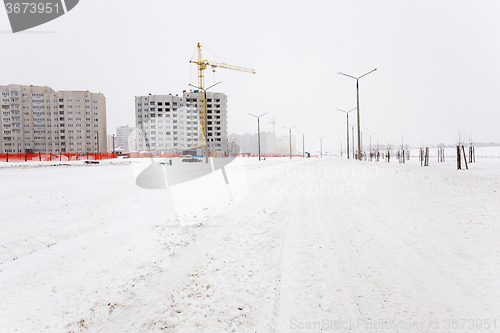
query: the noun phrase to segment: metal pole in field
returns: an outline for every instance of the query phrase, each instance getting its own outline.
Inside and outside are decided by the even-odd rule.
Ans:
[[[372,154],[371,141],[371,137],[377,133],[373,133],[368,135],[370,139],[369,140],[369,153],[370,161],[372,161]]]
[[[305,134],[309,133],[308,132],[302,133],[304,132],[297,132],[303,135],[303,158],[305,158],[305,147],[304,142],[305,142],[304,138]]]
[[[356,108],[351,109],[353,110],[346,111],[339,109],[336,110],[346,113],[347,119],[347,132],[346,130],[347,136],[347,149],[346,147],[347,153],[347,159],[351,158],[349,156],[349,121],[348,116],[349,112],[356,110]],[[354,146],[354,141],[353,144]]]
[[[260,117],[261,117],[268,113],[267,112],[259,116],[254,115],[250,113],[249,114],[249,115],[256,117],[258,122],[258,151],[259,161],[261,161],[261,156],[260,139]]]
[[[283,126],[285,128],[289,129],[289,145],[290,151],[289,149],[290,153],[290,159],[292,159],[292,151],[291,136],[291,129],[297,126],[295,125],[291,127],[287,127]]]
[[[377,156],[381,156],[380,155],[379,140],[383,138],[381,137],[376,139],[377,141],[377,149],[376,147],[377,152]],[[377,163],[379,160],[380,159],[377,159]]]
[[[319,139],[320,137],[320,158],[322,158],[322,139],[326,136],[319,137],[321,136],[317,136]]]
[[[376,68],[371,71],[364,74],[358,77],[351,76],[341,72],[336,73],[342,75],[352,78],[356,80],[357,100],[357,115],[358,135],[358,158],[361,162],[361,147],[360,143],[361,141],[360,124],[359,103],[359,79],[377,70]]]
[[[352,154],[353,158],[355,157],[354,150],[355,143],[354,140],[354,129],[355,125],[351,125],[352,141]]]
[[[363,132],[369,128],[364,128],[363,130],[359,131],[359,127],[358,130],[360,133],[361,134],[360,137],[361,142],[360,143],[361,149],[364,150],[363,145]]]
[[[402,147],[402,158],[404,164],[405,162],[405,156],[404,149],[403,138],[403,134],[402,136],[401,140],[402,139],[401,143]]]

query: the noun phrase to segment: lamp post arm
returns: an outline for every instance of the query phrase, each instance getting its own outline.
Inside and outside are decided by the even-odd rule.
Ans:
[[[358,79],[358,80],[363,77],[377,70],[377,68],[376,68],[371,71],[365,74],[364,74],[356,79]]]
[[[359,79],[353,76],[349,75],[348,75],[344,73],[340,72],[337,72],[337,74],[343,75],[354,79],[357,80]]]

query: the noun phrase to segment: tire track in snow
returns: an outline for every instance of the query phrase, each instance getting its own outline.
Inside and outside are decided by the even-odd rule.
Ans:
[[[365,272],[366,268],[362,266],[354,252],[352,245],[347,243],[349,238],[343,227],[339,226],[336,222],[343,219],[342,215],[334,213],[333,223],[329,224],[329,234],[331,242],[335,249],[342,271],[348,282],[351,294],[353,299],[356,304],[359,313],[358,319],[365,320],[369,323],[382,318],[388,318],[385,314],[385,307],[381,299],[377,296],[376,287],[367,277]],[[318,209],[324,209],[319,206]],[[335,225],[334,229],[331,225]]]
[[[348,234],[343,224],[352,219],[352,216],[348,216],[347,212],[351,213],[360,210],[365,212],[373,207],[366,207],[358,196],[332,196],[331,193],[322,193],[308,203],[316,210],[322,213],[319,215],[323,217],[323,229],[328,236],[335,250],[337,259],[348,283],[352,298],[356,304],[358,311],[358,315],[356,319],[361,319],[365,324],[369,325],[373,324],[377,321],[388,318],[387,310],[383,302],[378,295],[381,295],[376,285],[367,278],[366,269],[361,262],[356,254],[352,243],[348,242],[349,238]],[[345,209],[351,205],[355,207],[352,209]],[[353,197],[357,204],[352,204]],[[335,202],[335,206],[332,206],[332,202]],[[346,180],[344,177],[341,182]],[[389,332],[392,330],[385,330]]]
[[[283,203],[280,207],[287,212],[286,229],[283,240],[279,268],[279,296],[276,300],[275,318],[272,325],[274,332],[292,332],[298,327],[298,323],[316,325],[315,329],[335,329],[334,323],[338,324],[356,315],[357,309],[354,301],[348,292],[348,282],[341,272],[340,261],[327,232],[325,232],[323,226],[329,215],[325,214],[310,203],[317,201],[320,194],[314,194],[307,191],[306,182],[296,178],[290,185],[292,190],[282,198]],[[313,168],[318,164],[314,162],[307,166]],[[315,180],[307,178],[307,183]]]
[[[282,286],[281,279],[282,281],[283,261],[283,251],[286,241],[288,237],[288,229],[292,216],[291,211],[288,211],[284,220],[286,221],[285,224],[282,237],[282,241],[280,246],[280,250],[277,267],[277,271],[275,283],[275,294],[274,299],[273,318],[270,326],[271,332],[277,332],[276,328],[278,325],[277,319],[279,312],[280,308],[281,294],[282,290]]]

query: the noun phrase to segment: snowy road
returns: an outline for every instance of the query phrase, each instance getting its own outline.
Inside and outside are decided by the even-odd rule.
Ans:
[[[500,273],[499,224],[500,176],[406,165],[326,159],[303,160],[272,159],[262,162],[246,161],[227,171],[234,199],[231,203],[220,173],[198,181],[196,193],[181,185],[170,192],[135,187],[133,167],[127,164],[109,164],[87,167],[0,168],[0,207],[2,214],[0,225],[0,332],[148,332],[296,332],[340,331],[403,332],[477,332],[489,325],[489,331],[500,330],[500,286],[496,279]],[[218,194],[207,199],[205,190]]]

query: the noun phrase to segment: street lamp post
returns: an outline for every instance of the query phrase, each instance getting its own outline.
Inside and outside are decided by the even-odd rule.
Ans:
[[[355,125],[349,125],[351,126],[352,142],[352,155],[354,159],[355,157],[354,148],[355,144],[354,137],[354,131]]]
[[[379,144],[379,140],[383,138],[381,136],[380,138],[376,138],[377,142],[377,156],[381,155],[380,154]],[[378,156],[376,160],[378,163],[379,159]]]
[[[361,147],[360,143],[361,139],[360,126],[359,102],[359,79],[377,70],[375,67],[375,69],[358,77],[351,76],[341,72],[336,73],[342,75],[355,79],[356,80],[357,98],[357,114],[358,134],[358,159],[361,160]]]
[[[372,156],[371,141],[371,137],[377,133],[371,133],[373,134],[368,134],[369,138],[370,138],[369,143],[369,151],[370,161],[372,161]]]
[[[292,159],[292,151],[291,136],[291,129],[292,129],[297,126],[295,125],[291,127],[287,127],[283,126],[285,128],[289,129],[289,138],[290,154],[290,159]]]
[[[363,130],[359,131],[359,127],[358,126],[358,130],[360,134],[360,142],[361,150],[365,151],[364,150],[363,145],[363,132],[367,129],[369,128],[364,128]]]
[[[352,111],[356,110],[356,108],[351,109],[353,110],[346,111],[339,109],[336,110],[346,113],[347,119],[347,152],[347,159],[349,159],[349,126],[348,114]],[[353,143],[354,145],[354,142]]]
[[[187,84],[198,89],[202,90],[204,94],[204,130],[203,128],[205,139],[205,151],[206,163],[208,163],[208,140],[207,119],[207,106],[206,102],[207,98],[207,94],[206,91],[211,88],[217,85],[218,84],[222,83],[222,81],[220,81],[216,83],[207,88],[205,88],[199,87],[191,84]]]
[[[298,132],[303,135],[303,158],[305,158],[305,148],[304,141],[305,143],[304,138],[305,134],[309,133],[307,132]]]
[[[326,136],[319,137],[321,136],[317,136],[319,139],[320,137],[320,158],[322,158],[322,139]]]
[[[256,117],[258,122],[258,147],[259,161],[261,161],[261,157],[260,140],[260,117],[261,117],[268,113],[267,112],[259,116],[254,115],[250,113],[248,114],[255,117]]]

